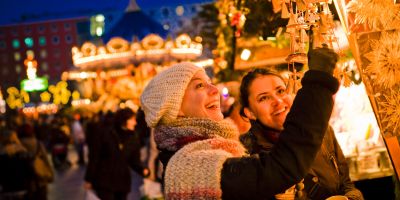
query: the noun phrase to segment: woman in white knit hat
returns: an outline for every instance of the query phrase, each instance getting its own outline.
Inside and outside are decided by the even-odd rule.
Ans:
[[[164,191],[166,199],[269,199],[300,181],[307,172],[319,148],[330,117],[333,105],[332,95],[338,90],[338,82],[332,75],[333,65],[310,66],[310,71],[305,74],[302,81],[303,87],[299,91],[288,115],[279,141],[273,148],[269,154],[261,154],[257,156],[246,156],[244,148],[238,140],[239,134],[233,125],[223,120],[223,116],[220,109],[220,96],[217,89],[206,74],[204,70],[190,63],[179,63],[165,70],[153,78],[144,90],[141,96],[141,105],[144,111],[147,124],[155,129],[155,139],[165,171],[164,180]],[[314,63],[331,62],[336,63],[338,57],[334,56],[327,57],[318,49],[313,51]]]

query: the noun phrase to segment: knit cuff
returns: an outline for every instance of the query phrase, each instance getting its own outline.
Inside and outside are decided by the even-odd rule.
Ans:
[[[339,87],[339,83],[337,79],[331,75],[329,73],[315,70],[308,70],[305,74],[302,80],[302,85],[316,85],[314,84],[320,85],[326,88],[332,92],[333,94],[337,92]]]

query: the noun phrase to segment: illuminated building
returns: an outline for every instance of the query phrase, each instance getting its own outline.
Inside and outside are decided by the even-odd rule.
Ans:
[[[42,75],[48,78],[51,83],[59,81],[62,72],[67,70],[72,66],[71,53],[71,48],[90,38],[89,27],[90,24],[88,18],[74,18],[67,19],[27,23],[9,25],[0,27],[0,77],[4,88],[19,85],[20,81],[27,78],[24,61],[30,53],[35,57],[38,65],[36,69],[38,74]]]

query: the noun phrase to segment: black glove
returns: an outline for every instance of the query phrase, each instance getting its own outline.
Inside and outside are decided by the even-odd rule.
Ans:
[[[321,45],[323,46],[322,48],[310,49],[308,53],[308,65],[310,70],[316,70],[326,72],[330,74],[333,74],[333,72],[339,57],[333,50],[328,48],[326,44]]]

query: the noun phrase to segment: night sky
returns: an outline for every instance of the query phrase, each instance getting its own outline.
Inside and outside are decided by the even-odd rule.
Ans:
[[[36,21],[60,18],[65,17],[75,17],[79,16],[78,13],[87,13],[88,15],[95,14],[102,11],[113,10],[125,10],[130,0],[1,0],[0,5],[0,25],[16,24],[22,21],[28,22],[33,20]],[[204,2],[209,2],[214,0],[136,0],[139,7],[143,9],[155,8],[165,6],[175,6],[181,4],[186,4]]]

